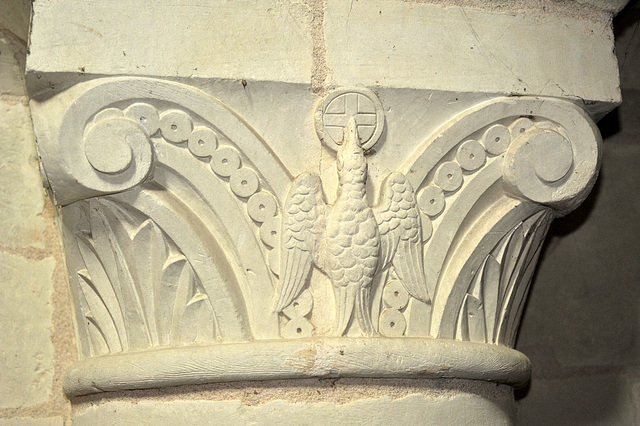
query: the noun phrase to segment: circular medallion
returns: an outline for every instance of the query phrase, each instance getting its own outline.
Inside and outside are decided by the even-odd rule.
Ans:
[[[368,89],[351,87],[338,89],[328,94],[317,107],[315,118],[315,124],[317,135],[326,146],[333,150],[337,150],[342,143],[349,118],[355,118],[358,132],[363,149],[370,149],[379,140],[384,128],[384,114],[382,105],[375,93]]]

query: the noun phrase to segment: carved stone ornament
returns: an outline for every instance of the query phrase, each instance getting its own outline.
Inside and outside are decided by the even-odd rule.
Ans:
[[[221,381],[324,377],[462,378],[488,380],[518,386],[528,381],[529,359],[512,348],[531,279],[550,220],[575,208],[591,190],[600,165],[600,135],[588,114],[569,101],[540,97],[496,97],[470,105],[419,137],[420,143],[406,144],[387,133],[385,114],[393,105],[370,89],[362,87],[336,88],[308,110],[306,123],[290,122],[291,126],[309,126],[314,137],[298,142],[304,147],[319,147],[321,162],[293,166],[277,141],[261,136],[249,120],[204,91],[176,82],[148,78],[114,77],[80,83],[53,97],[32,103],[45,182],[60,210],[81,358],[67,373],[64,386],[68,395]],[[389,143],[403,152],[398,167],[389,168],[378,159]]]

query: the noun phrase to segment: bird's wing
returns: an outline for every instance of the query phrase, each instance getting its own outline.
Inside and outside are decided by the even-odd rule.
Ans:
[[[324,228],[326,204],[324,200],[321,181],[317,175],[306,173],[296,178],[292,184],[283,212],[281,239],[280,281],[279,295],[276,307],[276,312],[280,312],[287,307],[299,296],[308,280],[313,263],[318,258],[319,245]]]
[[[379,229],[381,240],[381,258],[379,264],[383,269],[392,264],[399,279],[411,296],[424,302],[430,303],[424,270],[423,250],[421,238],[421,231],[420,216],[417,206],[415,193],[411,185],[404,175],[399,173],[392,173],[385,180],[382,187],[381,200],[379,204],[374,210]]]

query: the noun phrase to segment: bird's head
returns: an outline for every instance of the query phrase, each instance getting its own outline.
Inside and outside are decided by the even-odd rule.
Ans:
[[[361,145],[357,129],[357,125],[353,117],[349,121],[344,133],[343,142],[338,151],[337,158],[337,165],[339,177],[341,184],[353,181],[364,181],[366,178],[367,168],[367,164],[364,157],[364,151]]]

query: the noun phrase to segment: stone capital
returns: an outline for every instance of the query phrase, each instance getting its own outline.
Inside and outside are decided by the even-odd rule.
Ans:
[[[535,266],[551,220],[579,206],[591,189],[599,171],[601,138],[594,122],[619,102],[612,34],[604,13],[585,19],[559,9],[552,13],[530,8],[505,11],[395,1],[282,3],[276,1],[187,5],[121,1],[87,4],[67,1],[35,3],[27,74],[44,183],[59,209],[75,315],[79,361],[67,372],[64,387],[70,398],[102,392],[221,382],[321,378],[415,379],[493,382],[507,389],[527,384],[530,366],[527,357],[512,349]],[[485,419],[509,421],[496,411]],[[102,19],[135,14],[136,19]]]

